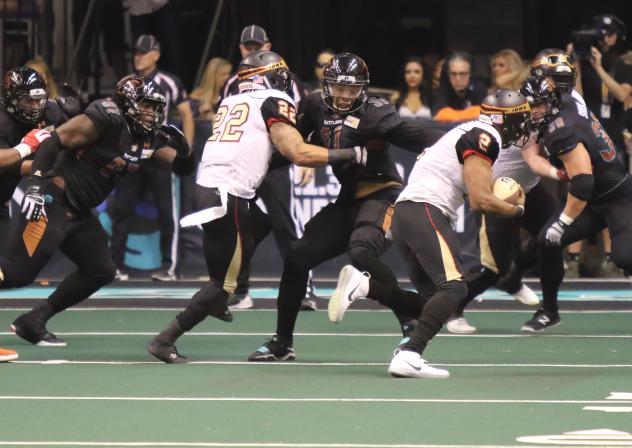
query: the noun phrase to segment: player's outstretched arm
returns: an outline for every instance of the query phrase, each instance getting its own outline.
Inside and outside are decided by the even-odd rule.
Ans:
[[[157,133],[154,144],[156,149],[151,158],[160,166],[171,169],[175,174],[182,176],[193,174],[196,167],[196,162],[191,149],[185,136],[178,128],[172,125],[163,125]]]
[[[270,137],[275,147],[287,158],[295,164],[300,166],[313,167],[321,165],[341,163],[347,163],[366,164],[367,156],[367,152],[365,148],[359,147],[329,150],[323,147],[318,146],[305,143],[301,135],[296,128],[288,124],[281,122],[276,122],[270,126]]]
[[[478,156],[473,155],[465,158],[463,175],[468,193],[470,206],[474,210],[481,211],[487,214],[491,214],[508,217],[520,217],[524,212],[524,206],[525,196],[522,189],[518,200],[518,204],[514,205],[498,198],[493,194],[492,187],[492,166],[490,162]]]
[[[558,169],[551,164],[548,159],[540,155],[541,144],[537,143],[532,143],[523,148],[521,152],[524,160],[525,160],[534,174],[544,177],[549,177],[555,180],[569,180],[565,171]]]

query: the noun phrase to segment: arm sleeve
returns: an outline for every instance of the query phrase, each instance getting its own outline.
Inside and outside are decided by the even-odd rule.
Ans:
[[[280,122],[296,127],[296,110],[294,105],[284,99],[276,97],[268,97],[263,103],[261,107],[261,113],[268,132],[270,131],[270,127],[275,123]]]
[[[469,156],[477,156],[486,160],[492,165],[498,156],[499,146],[495,138],[485,130],[475,127],[463,134],[456,143],[455,147],[460,164]]]
[[[398,125],[392,128],[386,135],[386,140],[390,143],[395,145],[405,150],[419,154],[426,148],[432,146],[445,132],[440,129],[432,121],[418,120],[401,120]]]
[[[40,178],[45,177],[49,170],[52,169],[61,146],[61,143],[57,132],[53,131],[50,137],[40,144],[39,149],[31,166],[31,174]]]

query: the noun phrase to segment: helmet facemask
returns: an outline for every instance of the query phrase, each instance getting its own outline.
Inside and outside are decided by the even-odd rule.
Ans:
[[[323,78],[323,90],[322,94],[323,100],[329,108],[338,113],[345,114],[352,113],[364,104],[367,98],[367,93],[368,82],[364,81],[356,82],[354,77],[338,76],[338,80],[327,77]],[[346,78],[354,78],[352,79],[344,79]]]
[[[35,125],[39,122],[40,118],[44,112],[48,98],[47,92],[43,89],[33,89],[28,92],[19,92],[10,99],[6,109],[19,120],[30,125]]]

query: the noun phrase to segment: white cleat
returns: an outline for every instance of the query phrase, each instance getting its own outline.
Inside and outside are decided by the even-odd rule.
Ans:
[[[399,378],[421,378],[444,379],[450,376],[449,371],[432,367],[415,352],[406,350],[402,350],[394,356],[389,366],[388,372],[391,376]]]
[[[477,328],[469,324],[463,316],[459,318],[455,318],[448,321],[446,326],[449,332],[456,334],[472,334],[476,332]]]
[[[337,323],[341,322],[347,309],[357,299],[361,297],[365,297],[368,292],[369,286],[369,274],[360,272],[351,265],[346,265],[341,269],[336,288],[329,301],[328,306],[328,315],[331,322]]]
[[[540,304],[540,300],[533,290],[523,283],[521,287],[516,293],[511,294],[514,299],[523,304],[531,306],[535,306]]]

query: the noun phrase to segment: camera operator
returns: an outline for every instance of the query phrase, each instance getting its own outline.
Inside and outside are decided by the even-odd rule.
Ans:
[[[625,154],[625,147],[623,137],[623,104],[632,92],[632,66],[622,63],[620,47],[626,32],[625,24],[615,16],[609,15],[601,15],[594,17],[591,28],[573,33],[573,45],[578,67],[578,77],[576,89],[583,96],[588,107],[596,115],[608,134],[613,140],[620,155]]]

